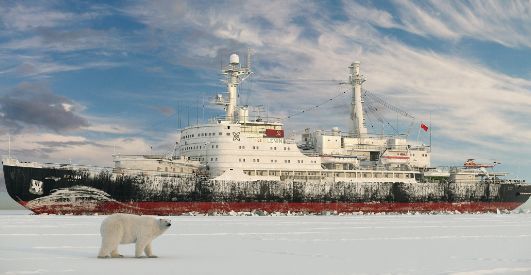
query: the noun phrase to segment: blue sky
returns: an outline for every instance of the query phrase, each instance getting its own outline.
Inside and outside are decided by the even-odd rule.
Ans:
[[[220,60],[227,60],[230,53],[237,52],[244,58],[247,48],[253,48],[253,78],[242,87],[241,100],[251,104],[266,106],[271,115],[282,117],[325,101],[345,89],[335,83],[347,78],[347,68],[353,60],[361,60],[362,72],[368,78],[363,87],[417,117],[410,139],[416,140],[418,123],[431,119],[433,142],[433,165],[460,165],[468,158],[502,162],[501,168],[531,181],[531,1],[178,1],[40,1],[3,1],[0,5],[0,130],[1,154],[7,154],[8,134],[12,140],[12,153],[20,159],[59,162],[70,161],[90,164],[111,165],[111,152],[131,153],[164,152],[170,149],[178,134],[178,126],[223,113],[221,109],[207,105],[203,108],[203,101],[224,90],[219,73]],[[305,127],[327,129],[336,126],[346,129],[348,121],[348,95],[322,107],[285,121],[289,133],[300,133]],[[404,131],[410,123],[399,118],[398,128]],[[396,114],[381,112],[390,122],[396,121]],[[427,143],[428,135],[421,135],[418,140]]]

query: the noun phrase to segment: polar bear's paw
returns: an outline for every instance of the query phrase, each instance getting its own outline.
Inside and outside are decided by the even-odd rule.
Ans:
[[[102,259],[107,259],[112,258],[108,255],[104,256],[97,256],[97,258]]]
[[[149,255],[148,258],[158,258],[158,256],[154,255]]]

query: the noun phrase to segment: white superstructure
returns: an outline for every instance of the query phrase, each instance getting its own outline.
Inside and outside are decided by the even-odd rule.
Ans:
[[[228,65],[221,72],[227,76],[226,80],[228,99],[218,94],[215,103],[225,106],[226,117],[212,119],[208,123],[187,127],[181,130],[179,145],[179,155],[184,159],[201,162],[210,178],[216,178],[228,173],[252,179],[277,180],[288,178],[305,178],[309,180],[321,180],[330,177],[345,181],[364,181],[368,180],[382,182],[397,181],[414,181],[415,174],[422,170],[430,167],[430,151],[428,146],[416,146],[408,145],[406,139],[402,137],[369,136],[363,116],[362,83],[366,80],[360,73],[360,62],[354,62],[350,67],[349,83],[352,87],[352,128],[349,133],[336,128],[329,131],[317,130],[311,133],[308,128],[303,135],[301,144],[297,144],[284,136],[283,124],[279,120],[249,115],[249,106],[238,106],[238,85],[253,73],[250,68],[249,56],[247,67],[241,67],[238,55],[232,54]]]

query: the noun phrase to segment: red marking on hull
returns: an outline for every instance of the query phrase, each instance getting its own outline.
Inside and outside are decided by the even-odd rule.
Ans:
[[[29,209],[38,214],[48,213],[51,214],[106,214],[122,212],[129,213],[153,215],[180,215],[184,213],[194,212],[203,213],[226,213],[231,211],[240,212],[262,211],[287,213],[288,211],[294,213],[312,213],[319,214],[327,211],[341,213],[352,213],[361,211],[365,213],[390,212],[396,213],[415,212],[434,212],[446,211],[473,212],[496,212],[497,209],[504,210],[513,210],[523,203],[519,202],[423,202],[401,203],[381,203],[377,202],[371,203],[318,203],[314,202],[310,203],[283,202],[131,202],[127,203],[115,202],[102,202],[95,207],[87,208],[70,204],[62,204],[58,203],[52,206],[45,206]],[[28,202],[21,202],[23,206]]]

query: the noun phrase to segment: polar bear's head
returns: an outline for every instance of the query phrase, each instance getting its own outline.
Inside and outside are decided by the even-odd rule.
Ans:
[[[159,219],[158,222],[159,222],[159,226],[161,230],[165,230],[169,228],[171,225],[171,221],[167,219]]]

